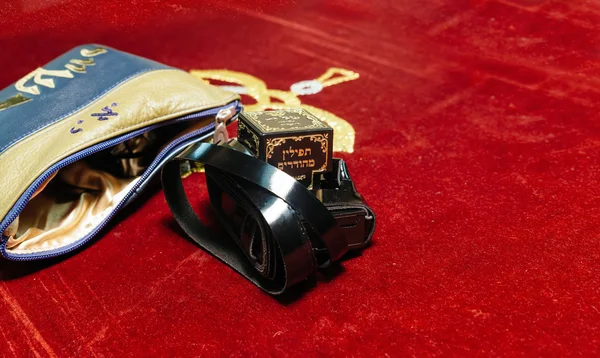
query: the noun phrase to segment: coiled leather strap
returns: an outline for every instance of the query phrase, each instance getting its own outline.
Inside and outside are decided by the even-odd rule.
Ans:
[[[324,266],[339,259],[347,252],[349,244],[333,216],[317,198],[295,179],[258,159],[225,146],[199,143],[188,148],[165,166],[162,172],[163,186],[167,202],[177,221],[190,238],[203,248],[233,268],[262,289],[272,294],[280,294],[288,287],[304,279],[315,272],[318,266]],[[204,163],[210,199],[229,237],[218,236],[204,225],[192,209],[183,187],[180,175],[180,162],[186,160]]]

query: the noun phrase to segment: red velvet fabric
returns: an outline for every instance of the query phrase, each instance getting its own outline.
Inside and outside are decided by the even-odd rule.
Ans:
[[[186,69],[229,68],[262,78],[272,89],[287,89],[293,82],[315,78],[334,65],[359,72],[360,78],[302,98],[303,102],[330,111],[352,123],[357,134],[354,154],[340,154],[348,163],[357,185],[379,217],[373,245],[361,255],[343,262],[340,270],[323,274],[316,285],[279,300],[266,294],[180,236],[160,190],[150,194],[84,250],[63,259],[36,263],[0,262],[0,349],[3,356],[71,356],[151,355],[330,356],[598,355],[600,351],[600,89],[600,5],[595,1],[548,0],[294,1],[112,1],[106,2],[49,0],[41,2],[7,0],[0,8],[0,87],[7,85],[75,45],[94,41]],[[196,174],[185,181],[199,208],[207,204],[203,177]]]

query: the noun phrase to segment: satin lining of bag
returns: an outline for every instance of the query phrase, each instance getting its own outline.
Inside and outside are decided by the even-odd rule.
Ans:
[[[6,248],[11,254],[27,254],[45,252],[72,244],[89,234],[109,215],[138,181],[139,177],[122,178],[91,165],[89,160],[81,160],[64,167],[43,183],[20,214],[4,233],[9,237]],[[152,158],[174,139],[205,127],[207,123],[203,121],[176,124],[153,131],[160,146],[156,153],[150,154]],[[139,145],[136,137],[128,141],[130,147]],[[147,136],[148,132],[139,136]],[[130,148],[135,152],[137,148]]]
[[[115,208],[129,190],[137,181],[140,177],[124,179],[115,177],[109,173],[91,168],[85,161],[78,161],[60,170],[48,185],[27,204],[25,208],[19,216],[18,229],[16,235],[10,237],[7,243],[7,250],[15,254],[47,251],[69,245],[84,237],[100,224]]]

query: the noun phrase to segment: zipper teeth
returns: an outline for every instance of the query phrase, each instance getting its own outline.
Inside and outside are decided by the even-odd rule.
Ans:
[[[134,137],[149,130],[178,122],[183,121],[216,115],[219,111],[232,105],[236,106],[236,111],[239,112],[240,106],[238,100],[224,106],[188,115],[155,125],[148,126],[113,139],[98,144],[53,165],[43,174],[37,179],[35,184],[29,187],[21,198],[16,210],[11,210],[10,218],[6,222],[0,229],[0,233],[3,233],[6,228],[21,212],[27,204],[31,195],[50,175],[68,165],[81,159]],[[66,250],[57,253],[37,255],[22,257],[18,255],[10,255],[6,250],[4,242],[0,244],[3,256],[8,257],[12,260],[17,261],[26,261],[53,257],[65,254],[80,247],[96,235],[105,225],[120,209],[137,190],[134,189],[129,191],[117,205],[104,219],[101,223],[77,243]],[[144,172],[138,181],[136,188],[154,171],[160,162],[161,158],[166,155],[169,151],[190,139],[209,131],[214,128],[215,124],[212,123],[202,128],[182,136],[170,143],[158,154],[151,164]],[[3,241],[7,239],[3,234]]]

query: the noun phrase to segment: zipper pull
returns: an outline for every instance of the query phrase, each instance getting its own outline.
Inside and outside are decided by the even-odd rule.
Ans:
[[[213,137],[213,144],[226,143],[229,139],[226,127],[227,123],[235,116],[236,112],[234,106],[232,106],[227,108],[220,110],[215,117],[215,129]]]

